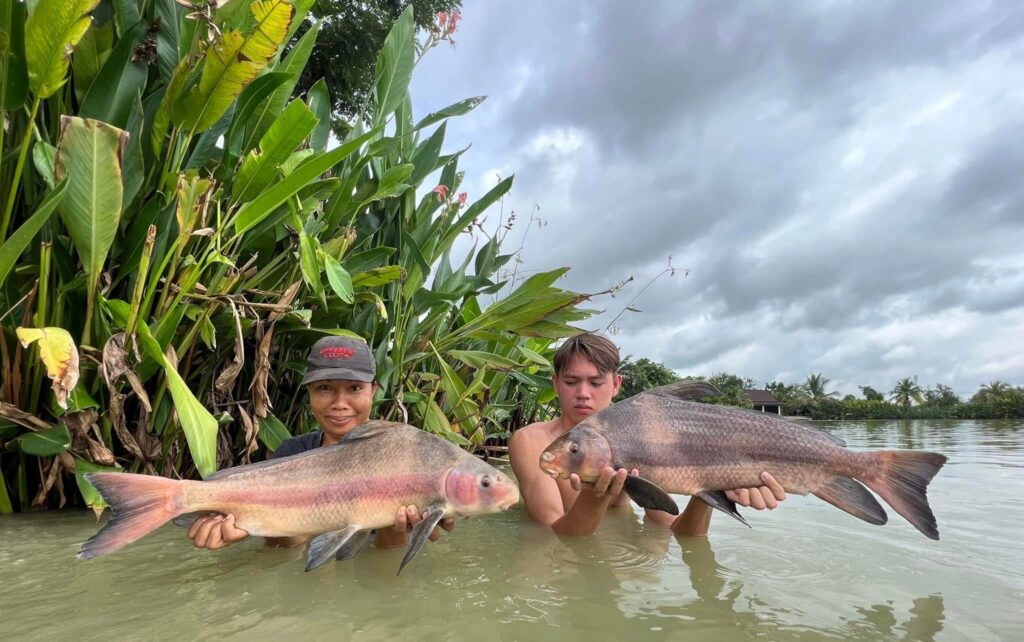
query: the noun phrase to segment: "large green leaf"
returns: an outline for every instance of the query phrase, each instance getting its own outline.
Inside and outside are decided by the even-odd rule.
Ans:
[[[263,100],[250,119],[245,123],[246,127],[242,149],[243,153],[255,146],[284,108],[290,99],[313,50],[320,27],[319,21],[311,27],[290,50],[283,62],[274,68],[275,72],[287,74],[288,79],[272,92],[269,97]]]
[[[65,181],[59,184],[43,201],[30,218],[17,228],[11,236],[0,247],[0,286],[2,286],[21,253],[26,249],[61,202],[67,189],[67,182]]]
[[[153,336],[145,324],[140,324],[137,329],[140,345],[147,356],[160,364],[163,368],[168,386],[174,403],[174,407],[189,447],[189,451],[201,476],[206,477],[216,471],[216,443],[218,428],[218,422],[212,415],[198,400],[172,364],[167,359],[157,340]]]
[[[88,15],[98,4],[100,0],[39,0],[25,24],[25,50],[28,73],[29,86],[38,99],[47,98],[59,89],[65,82],[71,55],[74,49],[91,24],[91,19]]]
[[[412,156],[412,162],[415,167],[409,179],[410,184],[416,186],[428,175],[435,170],[437,161],[441,151],[446,131],[446,123],[443,123],[435,132],[416,148]]]
[[[100,472],[121,472],[120,468],[109,467],[96,464],[90,461],[76,458],[75,463],[75,470],[76,482],[80,492],[87,505],[95,510],[101,510],[108,507],[108,505],[97,490],[88,481],[85,477],[85,473]]]
[[[409,4],[392,28],[377,59],[375,71],[375,89],[376,107],[374,122],[376,126],[382,125],[399,106],[405,97],[414,67],[414,32],[413,7]]]
[[[318,258],[320,251],[318,239],[306,234],[301,228],[299,232],[300,248],[300,268],[304,280],[321,302],[323,306],[327,307],[324,288],[320,276],[321,270]]]
[[[489,368],[493,370],[511,370],[523,366],[515,361],[501,355],[489,352],[476,350],[448,350],[447,354],[473,368]]]
[[[183,8],[173,0],[155,0],[155,9],[156,17],[160,19],[160,28],[157,34],[157,61],[161,80],[165,83],[169,82],[172,74],[180,59],[178,46],[179,34],[179,16]]]
[[[418,130],[450,117],[463,115],[474,109],[482,103],[487,97],[485,96],[478,96],[460,101],[428,115],[422,119],[415,125],[414,130]]]
[[[52,456],[65,451],[70,446],[71,437],[67,427],[62,425],[35,432],[28,432],[21,435],[14,440],[19,446],[22,452],[39,457]]]
[[[94,283],[99,276],[117,231],[122,207],[122,162],[127,133],[102,122],[74,117],[61,116],[61,136],[57,152],[55,176],[57,180],[68,179],[67,197],[61,201],[60,212],[84,267]]]
[[[332,114],[332,105],[329,90],[325,81],[321,77],[308,92],[309,109],[315,114],[318,122],[310,138],[310,147],[316,151],[322,152],[326,150],[331,130]]]
[[[139,4],[138,0],[112,0],[114,11],[114,22],[117,28],[118,35],[124,38],[124,34],[140,21]]]
[[[356,288],[363,287],[372,288],[387,284],[400,279],[404,276],[405,272],[401,266],[391,265],[371,269],[358,273],[352,277],[352,285]]]
[[[119,40],[93,82],[81,105],[78,116],[100,120],[120,128],[127,127],[128,119],[134,104],[147,84],[148,70],[147,65],[143,62],[135,60],[134,51],[136,46],[146,35],[146,26],[142,23],[138,23]]]
[[[11,111],[23,106],[27,95],[28,83],[27,69],[25,60],[24,39],[25,6],[16,0],[0,0],[0,110]]]
[[[122,210],[126,210],[131,204],[141,188],[144,180],[145,168],[145,157],[142,145],[145,117],[144,108],[140,96],[135,95],[127,121],[127,130],[129,134],[129,138],[123,161],[123,205]]]
[[[171,111],[172,122],[193,132],[201,132],[216,123],[249,83],[253,81],[285,40],[293,13],[293,6],[286,0],[255,0],[251,6],[257,23],[248,37],[237,31],[226,32],[205,53],[200,81],[178,98]]]
[[[354,302],[354,288],[351,276],[342,266],[339,261],[329,254],[325,253],[323,256],[325,269],[329,283],[339,298],[345,303],[350,304]]]
[[[446,403],[454,424],[460,425],[463,433],[469,432],[466,429],[474,416],[478,414],[476,405],[469,399],[469,393],[465,384],[458,374],[439,353],[436,347],[431,344],[432,349],[441,367],[442,374],[441,379],[442,387],[445,391]]]
[[[45,141],[38,141],[32,148],[33,163],[37,171],[49,188],[53,189],[55,185],[55,176],[56,148]]]
[[[388,169],[381,177],[378,185],[376,191],[361,204],[360,208],[365,206],[370,203],[394,197],[401,194],[413,186],[407,182],[414,169],[414,165],[410,163],[395,166]]]
[[[84,98],[114,46],[114,29],[112,23],[108,22],[102,26],[94,24],[81,39],[74,53],[71,64],[74,81],[75,94],[80,100]]]
[[[358,149],[368,140],[377,134],[377,129],[371,131],[328,152],[314,156],[304,162],[286,177],[262,193],[254,200],[244,205],[238,212],[235,221],[235,234],[241,234],[255,226],[303,188]]]
[[[270,452],[275,452],[285,440],[289,439],[291,435],[284,424],[272,414],[265,417],[258,418],[258,438]]]
[[[236,159],[242,150],[242,134],[253,115],[260,106],[263,100],[290,78],[289,74],[282,72],[269,72],[254,80],[242,93],[239,97],[235,114],[225,136],[225,153]]]
[[[252,200],[276,178],[278,167],[285,162],[313,130],[317,123],[317,118],[309,108],[300,100],[294,100],[283,111],[260,141],[259,149],[251,151],[244,159],[235,179],[233,190],[233,201],[243,202]]]

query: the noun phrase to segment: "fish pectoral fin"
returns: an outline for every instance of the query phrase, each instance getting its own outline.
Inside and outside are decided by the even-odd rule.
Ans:
[[[840,509],[871,524],[880,525],[887,523],[887,515],[884,509],[869,491],[857,481],[848,477],[835,477],[830,482],[813,492],[814,495]]]
[[[376,530],[364,530],[358,532],[349,539],[339,548],[335,554],[336,561],[346,561],[352,559],[362,551],[371,540],[376,538]]]
[[[331,559],[345,544],[356,533],[360,530],[357,526],[349,526],[340,530],[324,533],[313,538],[309,543],[307,554],[307,563],[305,569],[308,572],[321,566]]]
[[[675,515],[679,515],[679,509],[676,503],[664,490],[654,483],[639,476],[627,475],[624,485],[624,489],[633,501],[645,509],[660,510]]]
[[[696,496],[712,507],[722,511],[728,514],[750,528],[749,523],[739,514],[736,508],[736,504],[726,496],[725,492],[721,490],[703,491],[697,494]]]
[[[415,556],[427,541],[432,531],[444,517],[444,507],[439,505],[429,507],[424,513],[422,521],[414,527],[409,536],[409,540],[405,554],[401,562],[398,572],[399,575],[402,570]]]

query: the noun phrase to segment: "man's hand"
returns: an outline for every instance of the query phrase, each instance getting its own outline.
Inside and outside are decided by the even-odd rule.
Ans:
[[[778,503],[786,498],[785,488],[769,473],[763,472],[760,478],[766,485],[757,487],[724,491],[727,497],[732,501],[740,505],[758,510],[771,510],[778,507]]]
[[[378,529],[377,537],[374,545],[378,548],[391,548],[405,546],[408,540],[408,533],[418,524],[423,521],[423,516],[414,505],[398,507],[393,526]],[[454,518],[446,518],[441,521],[440,527],[435,527],[429,536],[429,541],[437,541],[440,536],[440,528],[450,532],[454,526]]]
[[[604,468],[599,477],[593,484],[584,484],[576,473],[571,474],[569,479],[570,485],[574,490],[579,491],[585,487],[598,498],[610,497],[615,498],[622,492],[625,481],[628,474],[638,475],[638,471],[635,468],[630,474],[623,468],[615,470],[609,466]]]
[[[410,532],[417,525],[423,521],[423,516],[414,505],[405,507],[401,507],[397,510],[394,530],[404,533]],[[437,541],[440,537],[440,528],[450,532],[454,527],[455,522],[454,518],[449,517],[442,520],[439,527],[434,528],[429,537],[429,541]]]
[[[248,532],[235,526],[235,516],[228,514],[213,514],[200,517],[189,527],[187,535],[195,547],[213,550],[221,549],[249,537]]]

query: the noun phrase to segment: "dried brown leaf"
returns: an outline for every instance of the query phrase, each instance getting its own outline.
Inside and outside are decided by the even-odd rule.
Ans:
[[[37,493],[32,502],[32,506],[36,507],[41,506],[45,503],[50,490],[57,481],[61,467],[56,458],[51,458],[48,464],[44,464],[42,458],[40,461],[40,477],[43,481]]]
[[[252,386],[254,411],[257,417],[266,418],[272,408],[267,386],[271,366],[269,357],[274,325],[284,312],[273,311],[268,318],[268,324],[262,337],[255,358],[255,373]],[[289,287],[277,303],[282,306],[289,306],[297,293],[302,281],[298,281]]]
[[[108,414],[115,431],[124,448],[132,455],[139,460],[144,460],[145,458],[141,449],[136,439],[132,436],[127,427],[124,415],[123,404],[126,396],[111,390]]]
[[[119,333],[112,336],[105,344],[103,350],[103,362],[101,368],[103,375],[111,394],[115,394],[117,381],[123,376],[127,379],[131,387],[147,410],[152,410],[149,398],[137,374],[128,364],[128,354],[124,345],[125,337],[124,333]]]
[[[222,394],[227,394],[233,386],[244,365],[244,350],[243,333],[239,313],[237,308],[233,301],[230,304],[235,321],[236,331],[235,352],[231,364],[220,373],[215,382],[215,389]]]
[[[5,402],[0,402],[0,416],[22,426],[34,431],[43,430],[53,427],[39,418],[18,408],[12,404]]]
[[[251,454],[258,449],[257,439],[259,428],[258,423],[254,421],[244,407],[240,406],[238,408],[239,416],[245,432],[245,447],[243,457],[243,463],[250,463]]]

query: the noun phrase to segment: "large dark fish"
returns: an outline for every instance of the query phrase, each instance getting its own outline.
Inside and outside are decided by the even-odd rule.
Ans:
[[[408,425],[373,420],[349,432],[339,444],[287,457],[224,470],[203,481],[172,480],[160,477],[122,473],[93,473],[85,475],[112,508],[113,516],[81,549],[77,557],[85,559],[111,553],[138,539],[171,520],[189,513],[211,511],[234,514],[237,527],[259,537],[312,536],[308,551],[306,571],[314,569],[335,556],[345,560],[355,555],[365,544],[371,529],[392,525],[399,506],[416,505],[424,515],[423,521],[413,529],[399,572],[422,547],[432,530],[444,517],[488,514],[507,509],[519,500],[518,486],[503,473],[445,440]]]
[[[584,482],[594,482],[605,467],[638,469],[639,476],[628,476],[624,488],[640,506],[679,514],[677,505],[667,493],[695,495],[746,524],[723,490],[761,486],[760,473],[770,472],[790,494],[812,494],[871,524],[885,524],[888,518],[883,508],[864,485],[871,489],[928,538],[939,539],[936,521],[926,498],[926,487],[948,458],[938,453],[888,450],[855,452],[847,449],[843,441],[824,432],[769,414],[730,407],[698,403],[694,400],[721,395],[715,387],[703,381],[685,381],[654,389],[617,403],[587,418],[551,444],[540,457],[540,468],[554,477],[564,479],[575,473]]]

